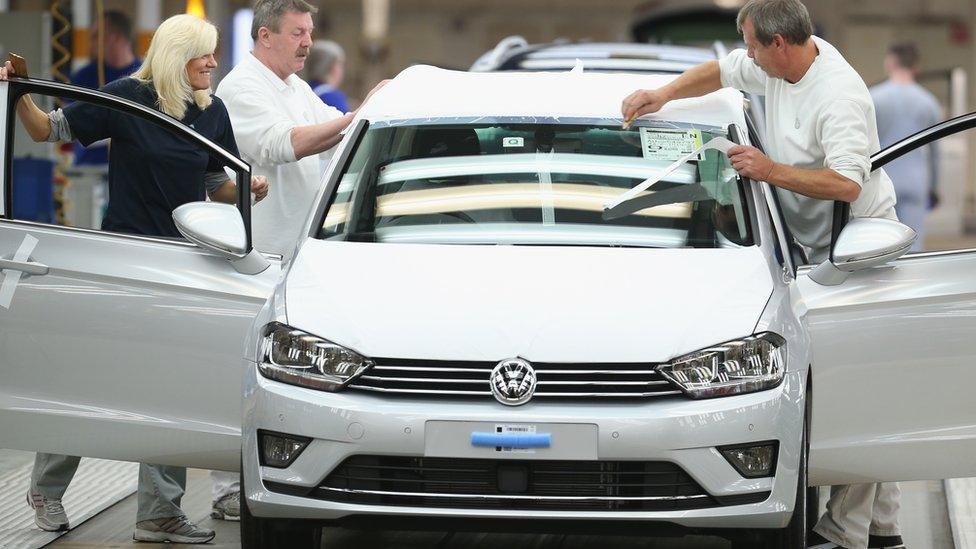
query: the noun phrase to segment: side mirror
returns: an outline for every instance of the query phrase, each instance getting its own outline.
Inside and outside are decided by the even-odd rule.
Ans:
[[[233,205],[211,202],[192,202],[180,206],[173,211],[173,218],[177,228],[189,241],[230,261],[236,270],[244,274],[257,274],[270,267],[270,262],[254,249],[248,251],[246,247],[246,232],[240,212]]]
[[[897,221],[881,218],[854,218],[846,224],[837,239],[830,258],[813,269],[809,275],[810,280],[828,286],[840,284],[853,272],[878,266],[893,261],[907,252],[917,237],[916,231]]]

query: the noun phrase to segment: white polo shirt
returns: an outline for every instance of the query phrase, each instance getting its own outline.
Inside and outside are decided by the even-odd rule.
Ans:
[[[252,234],[254,247],[260,251],[287,255],[292,252],[299,232],[304,224],[313,200],[321,185],[323,168],[331,161],[332,150],[297,160],[291,141],[291,132],[295,127],[323,123],[344,116],[338,110],[323,103],[306,82],[293,73],[284,81],[252,55],[248,55],[219,84],[215,94],[222,99],[229,113],[239,150],[243,159],[251,164],[253,175],[267,176],[269,183],[268,197],[252,207]]]
[[[801,80],[793,84],[784,79],[768,77],[742,49],[736,50],[720,60],[722,85],[765,96],[767,135],[764,145],[768,156],[776,162],[807,169],[829,168],[861,185],[860,197],[850,205],[853,217],[881,217],[896,219],[894,209],[895,195],[892,183],[883,170],[870,171],[870,155],[880,150],[874,106],[871,96],[863,80],[834,47],[818,37],[812,37],[820,52]],[[777,188],[787,222],[798,241],[813,250],[814,259],[823,259],[829,250],[833,205],[832,201],[820,200]]]

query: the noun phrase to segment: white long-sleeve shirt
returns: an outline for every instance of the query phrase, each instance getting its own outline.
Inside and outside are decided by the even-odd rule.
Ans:
[[[297,160],[291,139],[291,131],[296,127],[324,123],[344,116],[338,110],[323,103],[314,93],[306,82],[294,74],[283,80],[252,55],[248,55],[219,84],[215,94],[222,99],[228,111],[242,158],[251,164],[253,175],[267,176],[269,183],[268,197],[252,207],[252,234],[254,247],[260,251],[289,255],[294,247],[298,234],[306,219],[312,202],[322,182],[322,168],[328,165],[332,150]]]
[[[861,186],[859,198],[851,204],[851,216],[896,218],[894,209],[895,195],[891,181],[882,169],[870,173],[870,155],[880,150],[873,100],[863,80],[832,45],[818,37],[812,37],[820,53],[801,80],[792,85],[784,79],[770,77],[749,58],[745,50],[735,50],[719,61],[722,85],[765,96],[766,134],[765,146],[767,155],[776,162],[807,169],[829,168]],[[820,200],[777,188],[786,221],[799,242],[813,250],[814,260],[824,259],[829,250],[833,205],[832,201]]]

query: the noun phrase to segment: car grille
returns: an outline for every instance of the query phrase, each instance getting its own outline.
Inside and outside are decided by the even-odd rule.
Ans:
[[[639,398],[681,394],[679,390],[655,370],[655,363],[533,363],[537,381],[534,398]],[[349,385],[350,389],[381,392],[391,394],[435,394],[480,397],[492,396],[489,379],[496,362],[478,362],[387,359],[374,359],[375,365]]]
[[[378,505],[520,510],[674,511],[759,502],[767,499],[769,492],[717,498],[706,493],[703,488],[678,466],[670,462],[612,461],[500,460],[357,455],[347,458],[316,489],[298,488],[268,483],[270,490],[337,502]]]

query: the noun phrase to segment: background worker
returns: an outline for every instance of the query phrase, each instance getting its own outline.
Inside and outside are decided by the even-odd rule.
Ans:
[[[172,218],[172,210],[182,204],[206,199],[235,203],[237,186],[224,173],[222,164],[204,150],[162,128],[136,117],[108,115],[105,109],[79,100],[63,108],[44,114],[27,95],[17,104],[17,114],[33,141],[79,141],[87,143],[111,138],[115,141],[109,159],[109,202],[102,230],[152,236],[181,237]],[[145,62],[132,77],[122,78],[103,87],[103,91],[159,110],[194,127],[198,132],[233,153],[237,151],[232,128],[225,107],[210,93],[211,75],[217,64],[214,55],[217,43],[217,30],[213,25],[191,15],[177,15],[161,23],[154,36]],[[135,541],[203,543],[213,540],[215,533],[189,522],[180,507],[186,481],[185,467],[140,464]],[[40,453],[36,456],[27,501],[34,510],[36,526],[49,531],[67,530],[70,525],[61,500],[79,464],[80,457]],[[267,180],[253,177],[250,190],[260,199],[267,194]],[[14,71],[9,61],[0,71],[1,81]]]
[[[294,74],[303,69],[312,44],[313,15],[318,9],[303,0],[256,0],[251,32],[255,48],[219,83],[217,94],[225,103],[234,126],[242,158],[251,164],[253,173],[266,176],[278,184],[267,200],[252,210],[252,231],[254,246],[257,250],[286,256],[292,252],[312,202],[320,187],[323,168],[329,164],[333,147],[342,140],[341,132],[352,122],[355,113],[344,114],[322,102],[306,82]]]
[[[104,32],[100,33],[98,24],[94,25],[90,31],[92,61],[80,68],[71,75],[71,83],[86,88],[97,89],[120,78],[131,75],[139,68],[142,62],[135,54],[133,48],[133,26],[130,18],[121,11],[109,10],[104,13],[103,26]],[[76,165],[108,165],[108,142],[102,141],[86,147],[78,143],[74,145]],[[100,79],[98,60],[99,43],[101,43],[104,62],[102,63],[104,80]]]
[[[910,41],[889,45],[883,66],[889,79],[870,89],[875,104],[878,130],[881,146],[886,147],[905,137],[932,126],[943,118],[942,109],[934,95],[916,82],[919,54],[916,45]],[[910,251],[921,251],[924,246],[925,219],[927,212],[937,204],[936,188],[938,175],[938,146],[933,142],[892,161],[884,169],[892,179],[897,197],[896,209],[899,220],[914,229],[919,234]]]
[[[313,91],[325,104],[333,107],[345,115],[349,110],[347,96],[339,89],[344,79],[346,55],[343,49],[337,42],[326,40],[316,40],[310,49],[307,65],[307,72],[310,85]]]
[[[853,216],[896,218],[894,188],[883,170],[871,172],[870,154],[880,149],[872,100],[864,81],[833,46],[812,34],[813,26],[808,11],[799,0],[751,0],[742,7],[736,21],[748,49],[734,51],[721,60],[708,62],[693,68],[660,89],[636,91],[623,100],[622,111],[625,121],[660,110],[670,100],[706,95],[727,86],[766,96],[767,155],[752,146],[735,146],[728,153],[733,166],[741,176],[775,185],[787,223],[798,241],[812,250],[815,260],[824,260],[829,253],[834,200],[850,202]],[[827,510],[810,536],[810,547],[861,549],[867,547],[899,547],[901,542],[897,518],[900,494],[896,483],[833,486]]]

